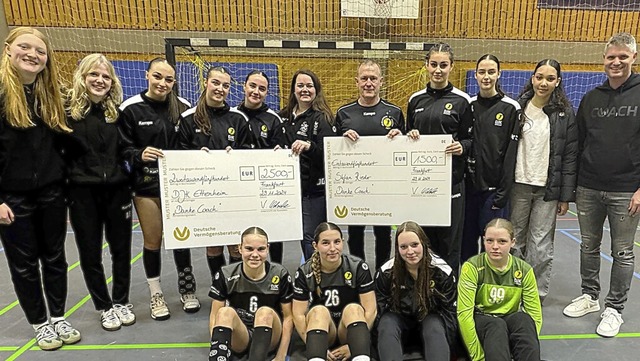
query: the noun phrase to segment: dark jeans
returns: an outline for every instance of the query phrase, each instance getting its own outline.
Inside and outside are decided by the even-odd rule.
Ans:
[[[301,246],[304,258],[306,260],[310,259],[314,251],[312,244],[316,227],[321,223],[326,221],[326,205],[325,194],[320,195],[315,195],[311,196],[307,195],[302,197],[303,228],[303,234],[304,238],[301,242]]]
[[[452,186],[451,213],[451,226],[447,227],[422,227],[424,231],[430,240],[431,248],[434,252],[446,261],[453,268],[453,274],[457,277],[459,271],[460,261],[460,252],[464,222],[464,181]]]
[[[132,217],[131,191],[127,185],[98,186],[74,185],[69,189],[69,213],[71,225],[74,231],[79,254],[80,262],[87,288],[92,298],[96,310],[108,310],[115,304],[129,304],[129,294],[131,274],[131,267]],[[113,298],[109,296],[102,260],[102,249],[103,229],[111,254],[113,282]]]
[[[476,331],[480,342],[484,350],[486,360],[499,361],[540,361],[540,348],[535,323],[529,315],[523,312],[517,312],[501,317],[497,317],[479,314],[474,315]]]
[[[47,306],[52,317],[63,317],[67,294],[67,264],[65,256],[64,244],[66,236],[66,208],[61,186],[57,185],[50,185],[43,188],[25,193],[2,193],[3,199],[13,212],[15,217],[13,224],[0,226],[0,236],[5,252],[16,295],[29,323],[40,324],[47,321]]]
[[[415,318],[410,318],[391,312],[386,312],[380,318],[377,329],[378,333],[378,343],[377,347],[380,360],[389,361],[403,361],[403,344],[407,344],[418,333],[422,342],[422,351],[427,361],[448,361],[451,359],[450,354],[450,348],[447,341],[444,323],[438,314],[430,314],[426,316],[424,320],[420,321]]]
[[[373,228],[375,239],[375,268],[378,269],[390,258],[391,248],[391,226],[373,226]],[[357,256],[365,260],[364,234],[366,226],[358,226],[352,225],[348,227],[348,241],[350,254]]]
[[[484,230],[488,222],[495,218],[500,218],[509,219],[509,205],[507,204],[504,208],[498,209],[492,209],[496,191],[476,191],[467,185],[466,197],[464,201],[465,203],[464,225],[461,249],[461,258],[460,263],[462,264],[471,257],[484,251],[484,246],[481,238],[484,234]]]

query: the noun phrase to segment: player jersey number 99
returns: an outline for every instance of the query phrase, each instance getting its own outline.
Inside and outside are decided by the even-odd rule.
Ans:
[[[493,304],[501,304],[504,300],[505,295],[505,291],[504,288],[498,287],[492,287],[490,291],[490,302]]]

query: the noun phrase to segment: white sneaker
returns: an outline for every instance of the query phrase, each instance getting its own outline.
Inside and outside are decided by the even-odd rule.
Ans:
[[[182,295],[181,296],[181,301],[183,305],[183,310],[188,313],[193,313],[197,312],[200,308],[201,306],[199,301],[196,296],[194,292],[189,292]]]
[[[101,313],[101,324],[103,329],[107,331],[115,331],[121,329],[122,323],[117,314],[114,307],[106,310]]]
[[[42,350],[48,351],[49,350],[55,350],[63,346],[63,342],[55,331],[52,325],[47,323],[35,330],[35,339],[36,337],[38,347]]]
[[[164,299],[163,294],[157,293],[152,296],[150,304],[151,314],[152,319],[157,320],[167,320],[170,316],[170,312],[167,304]]]
[[[119,304],[114,304],[113,308],[116,314],[121,321],[122,325],[127,326],[133,325],[136,321],[136,317],[132,310],[133,306],[132,304],[123,305]]]
[[[590,295],[584,294],[579,297],[572,300],[572,303],[565,307],[563,311],[563,314],[569,317],[573,317],[574,318],[583,316],[589,313],[596,312],[600,310],[599,304],[597,300],[593,300]]]
[[[615,309],[608,307],[606,307],[604,311],[601,315],[602,320],[600,322],[596,330],[597,334],[603,337],[615,337],[619,333],[620,327],[624,321],[623,321],[620,313]]]
[[[71,325],[68,321],[64,320],[60,320],[53,324],[54,329],[63,343],[68,345],[77,343],[81,340],[81,336],[80,332]]]

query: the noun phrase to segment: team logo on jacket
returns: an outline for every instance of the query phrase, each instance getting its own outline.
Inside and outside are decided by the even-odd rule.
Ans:
[[[297,130],[297,135],[303,136],[304,137],[308,137],[308,123],[304,122],[305,123],[302,123],[298,131]]]
[[[353,285],[352,284],[352,280],[353,276],[351,272],[350,271],[346,271],[344,275],[345,283],[349,286]]]
[[[495,118],[494,125],[500,127],[501,127],[503,123],[503,119],[504,117],[503,113],[497,113]]]
[[[268,130],[269,130],[266,124],[262,124],[260,128],[260,136],[263,138],[267,138],[268,134]]]
[[[390,130],[392,127],[394,123],[394,119],[391,117],[387,115],[386,115],[382,118],[381,123],[381,124],[385,129]]]
[[[523,275],[521,270],[516,270],[514,273],[514,284],[517,286],[521,286],[522,284],[522,279]]]
[[[443,115],[450,115],[453,108],[453,104],[451,103],[446,103],[444,107]]]
[[[228,130],[228,141],[234,141],[235,139],[235,132],[236,134],[235,128],[231,127],[229,127]]]
[[[279,290],[279,286],[280,278],[276,275],[277,276],[273,276],[271,280],[270,290],[274,291],[278,291]]]

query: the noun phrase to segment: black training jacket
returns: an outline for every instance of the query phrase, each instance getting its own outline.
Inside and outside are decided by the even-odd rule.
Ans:
[[[249,126],[252,138],[251,137],[252,148],[261,149],[272,149],[277,145],[284,147],[286,142],[282,120],[278,114],[269,108],[267,104],[263,103],[261,107],[257,109],[250,109],[245,107],[244,103],[232,109],[240,111],[245,114],[249,122]]]
[[[132,174],[133,188],[137,195],[152,197],[159,197],[160,192],[159,188],[158,161],[148,162],[143,162],[141,156],[144,149],[149,146],[166,150],[175,149],[175,143],[177,136],[178,126],[169,120],[169,101],[155,101],[145,96],[146,90],[141,93],[128,99],[121,104],[118,125],[120,140],[120,151],[127,171]],[[179,98],[186,108],[191,106],[185,99]]]
[[[187,150],[201,149],[202,147],[206,147],[211,150],[224,150],[228,146],[234,149],[251,149],[251,137],[247,117],[241,112],[231,108],[224,102],[224,106],[220,108],[206,107],[209,120],[211,124],[210,134],[205,134],[196,124],[194,118],[196,106],[184,112],[181,116],[182,120],[178,137],[178,149]]]
[[[567,109],[559,108],[548,105],[542,108],[549,118],[550,126],[550,155],[547,181],[545,187],[545,194],[543,198],[546,201],[557,200],[563,202],[571,202],[575,201],[575,194],[577,175],[578,135],[578,130],[575,119],[573,108],[569,107]],[[527,103],[533,98],[533,91],[529,91],[521,96],[518,101],[524,113]]]
[[[404,116],[400,108],[384,100],[380,99],[378,103],[372,106],[365,106],[361,105],[356,101],[345,105],[338,109],[336,116],[336,126],[338,134],[342,135],[349,130],[353,130],[362,136],[386,135],[392,129],[399,129],[403,134],[405,131],[405,121]]]
[[[67,161],[67,176],[70,183],[87,185],[108,184],[119,184],[127,182],[128,178],[124,170],[119,151],[119,136],[116,122],[108,123],[105,118],[105,111],[100,104],[92,104],[88,114],[83,119],[76,121],[69,117],[68,122],[73,131],[71,136],[86,147],[84,152],[77,154],[67,151],[66,157]]]
[[[422,134],[451,134],[454,140],[460,142],[463,148],[463,153],[459,156],[453,156],[452,175],[452,184],[457,184],[464,180],[465,159],[472,145],[470,133],[473,121],[473,115],[471,109],[469,96],[449,83],[444,89],[432,89],[428,83],[426,88],[411,95],[408,106],[407,115],[407,132],[416,129]]]
[[[519,103],[506,96],[498,94],[490,98],[484,98],[478,95],[470,99],[474,118],[472,134],[473,146],[467,157],[467,178],[472,188],[468,190],[480,191],[495,190],[496,194],[493,201],[493,207],[502,208],[507,205],[511,188],[514,180],[514,175],[519,132],[519,125],[521,110]]]
[[[36,125],[25,129],[16,128],[9,125],[6,120],[1,110],[0,113],[0,204],[4,203],[3,194],[28,192],[39,189],[51,184],[62,182],[64,178],[64,163],[62,157],[62,147],[68,139],[64,134],[55,131],[48,127],[34,109],[35,99],[32,87],[24,86],[32,122]],[[4,105],[4,100],[0,98],[0,110]]]
[[[325,195],[324,149],[324,137],[336,135],[336,128],[328,123],[322,113],[311,108],[294,118],[289,119],[289,115],[281,114],[285,131],[286,142],[285,143],[288,149],[297,139],[310,142],[310,148],[305,152],[300,155],[301,191],[303,195]]]
[[[587,93],[583,98],[578,109],[577,122],[579,133],[579,162],[578,185],[596,190],[618,192],[634,192],[640,188],[640,74],[631,74],[630,78],[620,87],[616,89],[611,88],[608,81]]]

